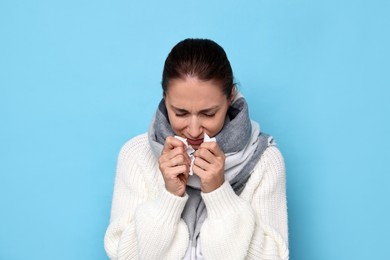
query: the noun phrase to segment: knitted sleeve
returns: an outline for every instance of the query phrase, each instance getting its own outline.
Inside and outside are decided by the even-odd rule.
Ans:
[[[202,253],[205,259],[222,259],[226,260],[231,259],[243,259],[247,253],[255,225],[255,215],[248,202],[237,196],[230,185],[226,180],[223,185],[215,191],[208,193],[202,193],[202,197],[205,203],[207,210],[207,217],[202,226],[200,233],[200,244]]]
[[[107,229],[104,241],[106,252],[111,259],[181,259],[184,255],[188,246],[188,231],[184,222],[180,217],[188,197],[178,197],[171,194],[163,188],[154,191],[150,190],[145,178],[145,174],[151,174],[144,171],[153,169],[144,165],[150,163],[147,155],[143,150],[146,145],[136,138],[124,145],[119,155],[113,197],[110,223]]]
[[[288,259],[287,216],[285,188],[285,175],[284,162],[279,150],[275,147],[269,147],[264,153],[260,161],[256,167],[241,196],[236,195],[228,182],[226,182],[218,189],[210,193],[202,194],[205,203],[207,208],[208,216],[201,229],[200,238],[202,253],[205,259],[266,259],[283,260]]]
[[[272,259],[285,260],[289,259],[288,240],[288,227],[287,214],[286,191],[285,164],[282,156],[279,150],[274,146],[270,146],[264,153],[263,157],[255,170],[263,173],[252,177],[258,178],[262,176],[258,186],[253,186],[254,191],[251,204],[256,216],[256,223],[254,233],[248,251],[247,259]]]

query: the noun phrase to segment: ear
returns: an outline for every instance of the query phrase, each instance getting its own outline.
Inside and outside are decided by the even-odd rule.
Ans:
[[[237,89],[236,84],[234,84],[231,92],[230,99],[229,97],[230,104],[233,102],[236,97],[237,93]]]

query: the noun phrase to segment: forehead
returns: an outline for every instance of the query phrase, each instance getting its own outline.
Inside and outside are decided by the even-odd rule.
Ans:
[[[226,100],[226,97],[219,82],[213,80],[203,81],[205,80],[200,80],[196,77],[187,76],[186,78],[173,79],[169,81],[169,85],[166,94],[166,98],[175,103],[191,103],[193,102],[207,104],[207,105],[219,103]]]

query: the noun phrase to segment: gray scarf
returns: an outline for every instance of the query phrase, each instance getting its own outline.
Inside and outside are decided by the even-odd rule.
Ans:
[[[273,141],[271,136],[261,133],[258,124],[249,119],[248,109],[246,101],[241,95],[237,96],[228,110],[223,129],[215,137],[218,144],[225,153],[226,158],[225,163],[225,180],[229,181],[233,189],[238,196],[241,193],[253,170],[265,150]],[[190,196],[182,213],[182,217],[188,227],[190,236],[191,244],[195,249],[190,251],[196,251],[197,239],[199,235],[201,226],[207,216],[207,210],[200,194],[200,188],[199,179],[194,173],[188,180],[186,192]],[[164,100],[162,100],[159,105],[152,123],[149,129],[148,135],[150,145],[157,159],[160,157],[166,137],[175,135],[170,125]]]

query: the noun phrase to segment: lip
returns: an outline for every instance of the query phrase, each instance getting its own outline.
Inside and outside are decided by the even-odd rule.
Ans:
[[[192,146],[198,146],[203,143],[204,140],[202,139],[198,139],[194,140],[190,139],[187,139],[188,144],[190,144]]]

